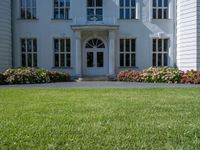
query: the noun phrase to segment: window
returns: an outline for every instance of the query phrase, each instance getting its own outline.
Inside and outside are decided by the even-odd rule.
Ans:
[[[22,63],[21,61],[23,67],[37,67],[37,40],[35,39],[21,39],[21,59]]]
[[[169,45],[168,47],[169,42],[168,41],[170,40],[166,39],[153,39],[153,54],[152,59],[153,57],[152,62],[154,67],[157,67],[168,66],[168,53]]]
[[[153,0],[153,19],[168,19],[168,0]]]
[[[87,0],[87,20],[90,21],[102,21],[103,19],[103,0]]]
[[[120,3],[120,19],[136,19],[136,0],[121,0],[119,1]]]
[[[54,19],[64,19],[62,20],[67,19],[65,20],[69,19],[70,5],[70,0],[54,0]]]
[[[36,0],[20,0],[20,13],[21,13],[20,15],[21,19],[36,19]]]
[[[136,65],[136,40],[134,39],[120,39],[120,67],[135,67]]]
[[[54,39],[54,66],[57,67],[71,67],[71,45],[70,41],[71,43],[70,39]]]

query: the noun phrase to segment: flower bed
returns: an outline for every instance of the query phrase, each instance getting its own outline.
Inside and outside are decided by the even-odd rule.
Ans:
[[[70,80],[70,76],[68,73],[50,72],[46,70],[41,69],[25,68],[18,68],[14,69],[9,69],[7,70],[2,74],[0,76],[0,83],[5,84],[29,84],[42,83],[59,82],[65,82]],[[2,75],[2,78],[1,76]]]
[[[146,69],[142,71],[137,71],[131,70],[121,71],[117,76],[117,80],[120,81],[138,82],[157,83],[182,83],[189,84],[187,83],[194,84],[200,84],[200,72],[191,70],[191,71],[184,72],[179,70],[176,68],[164,67],[160,67],[162,68],[152,68]]]

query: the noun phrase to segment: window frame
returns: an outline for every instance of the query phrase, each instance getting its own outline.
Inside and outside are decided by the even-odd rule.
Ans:
[[[169,0],[152,0],[152,19],[160,19],[158,20],[163,19],[169,19]],[[163,11],[162,12],[162,16],[160,18],[159,15],[159,10]],[[159,6],[159,1],[162,1],[162,6]],[[156,15],[154,18],[154,9],[156,11],[155,15]],[[154,1],[156,1],[156,6],[154,6]],[[165,1],[167,1],[167,6],[165,6]],[[165,9],[166,11],[166,18],[165,15]]]
[[[72,20],[70,18],[71,4],[71,0],[64,0],[64,6],[60,6],[60,1],[62,0],[57,0],[58,2],[58,6],[55,6],[56,0],[53,0],[53,19],[56,20]],[[63,18],[61,18],[61,9],[63,9]],[[58,14],[57,13],[58,17],[56,19],[56,13],[55,12],[57,11],[55,11],[57,8]],[[67,1],[69,1],[69,6],[67,5]]]
[[[88,0],[87,0],[86,4],[87,10],[86,8],[87,21],[90,22],[99,22],[103,21],[104,15],[103,8],[103,4],[104,6],[103,0],[101,0],[102,2],[102,6],[97,6],[97,2],[96,1],[98,0],[91,0],[94,2],[94,6],[88,6]],[[96,17],[96,20],[91,20],[88,18],[92,15],[88,15],[88,11],[89,9],[93,9],[94,11],[94,16],[92,17]],[[99,15],[97,15],[97,11],[98,9],[102,11],[102,15],[101,16]],[[99,20],[97,20],[99,19],[95,16],[99,16],[102,18]]]
[[[137,48],[136,44],[136,40],[137,42],[136,38],[120,38],[119,41],[119,67],[124,68],[132,68],[136,67],[136,46]],[[130,55],[129,56],[129,65],[126,65],[126,54]],[[129,51],[126,51],[127,47],[126,49],[126,43],[127,39],[129,42]],[[134,47],[135,45],[133,52],[132,49],[132,40],[134,40]],[[121,39],[123,42],[123,51],[121,51]],[[121,55],[123,55],[123,65],[121,65]],[[133,65],[132,63],[132,59],[134,60]],[[134,55],[134,58],[132,58],[132,55]]]
[[[137,19],[136,16],[137,10],[136,6],[137,0],[134,0],[134,6],[132,6],[132,0],[128,0],[129,2],[129,6],[126,6],[126,0],[119,0],[119,19],[122,20],[136,20]],[[126,10],[129,10],[129,17],[126,16]],[[121,10],[123,10],[123,17],[121,17]],[[123,1],[123,6],[121,6],[121,1]],[[132,10],[134,10],[134,15],[132,14]],[[133,18],[131,17],[134,16]]]
[[[155,67],[165,67],[169,66],[169,45],[170,39],[168,38],[153,38],[152,41],[152,66]],[[159,40],[161,40],[162,41],[161,46],[161,51],[159,51]],[[159,54],[162,55],[161,61],[161,65],[159,65]],[[156,40],[156,48],[154,51],[154,40]],[[165,55],[167,55],[167,63],[165,66]],[[165,52],[165,43],[163,42],[167,41],[167,47]],[[154,64],[154,53],[156,56],[156,61],[155,59],[156,64]]]
[[[38,67],[38,43],[37,38],[21,38],[20,41],[21,57],[21,66],[26,67],[30,67],[35,68],[33,67]],[[28,51],[28,40],[31,40],[31,51]],[[25,51],[22,50],[22,43],[23,39],[25,42]],[[31,58],[31,67],[29,64],[28,56],[30,53],[32,57]],[[23,65],[23,61],[22,57],[23,59],[22,55],[25,55],[25,65]],[[36,51],[34,51],[34,39],[36,43]],[[36,62],[34,62],[34,55],[36,55]]]
[[[30,6],[26,6],[28,5],[28,1],[27,3],[28,0],[20,0],[19,4],[20,10],[20,19],[25,20],[37,20],[37,0],[30,0]],[[27,14],[29,8],[31,10],[30,17],[29,19]],[[22,14],[22,9],[24,9],[24,17]],[[35,1],[35,6],[33,6],[33,1]],[[22,3],[22,2],[24,1],[24,7]],[[33,13],[35,10],[35,14]]]
[[[69,38],[53,38],[53,61],[54,59],[53,63],[54,62],[53,66],[56,68],[71,68],[72,64],[72,49],[71,51],[72,46],[71,39]],[[64,52],[61,51],[61,40],[64,40]],[[55,40],[58,40],[58,50],[56,53],[55,44]],[[60,65],[62,64],[61,61],[61,55],[64,55],[64,66]],[[67,55],[70,55],[69,59],[70,59],[69,61],[70,65],[67,65]],[[70,48],[69,46],[69,51],[67,51],[67,40],[69,40],[69,42]],[[56,62],[55,55],[58,55],[58,65],[57,67]]]

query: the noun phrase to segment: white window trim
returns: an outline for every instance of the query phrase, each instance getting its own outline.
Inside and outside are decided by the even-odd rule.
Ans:
[[[170,0],[168,0],[168,6],[164,6],[164,0],[162,0],[163,2],[162,1],[162,6],[158,6],[158,1],[160,0],[156,0],[156,7],[153,6],[153,0],[150,0],[150,6],[151,12],[150,10],[151,19],[156,20],[170,19]],[[162,9],[162,17],[160,18],[158,18],[159,14],[158,16],[158,10],[161,9]],[[164,18],[164,10],[167,9],[167,18]],[[153,10],[156,9],[156,18],[153,17]]]
[[[61,7],[59,6],[60,4],[59,2],[58,7],[55,7],[54,5],[54,1],[56,0],[53,0],[53,19],[56,20],[72,20],[70,19],[71,17],[71,0],[70,1],[70,6],[66,6],[66,0],[64,3],[64,7]],[[61,18],[60,13],[60,9],[64,9],[64,18]],[[55,18],[55,9],[58,9],[58,18]],[[68,9],[68,16],[66,19],[66,14],[65,9]],[[58,1],[60,2],[60,0]]]
[[[119,1],[119,19],[122,20],[134,20],[139,19],[140,14],[139,10],[140,11],[139,7],[140,7],[139,1],[137,0],[135,0],[135,7],[131,6],[131,0],[129,0],[129,6],[126,6],[126,4],[125,0],[124,1],[124,6],[120,6],[120,0]],[[124,11],[124,13],[123,18],[120,18],[120,10],[123,9]],[[135,9],[135,18],[131,18],[132,11],[130,10]],[[129,9],[129,14],[130,18],[126,18],[126,9]]]

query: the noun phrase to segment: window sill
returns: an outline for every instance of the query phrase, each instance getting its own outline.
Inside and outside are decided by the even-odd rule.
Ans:
[[[151,21],[169,21],[174,20],[169,18],[167,19],[151,19]]]
[[[132,22],[136,21],[137,22],[141,20],[139,19],[120,19],[119,17],[118,21],[134,21]]]
[[[57,19],[53,18],[50,20],[55,21],[72,21],[72,19]]]
[[[136,67],[118,67],[118,69],[137,69],[135,70],[139,69],[139,68],[135,66]]]
[[[40,20],[38,18],[34,19],[25,19],[19,18],[16,20],[23,21],[29,21],[31,22],[34,21],[32,22],[37,21]]]
[[[74,69],[71,67],[52,67],[52,69]]]

